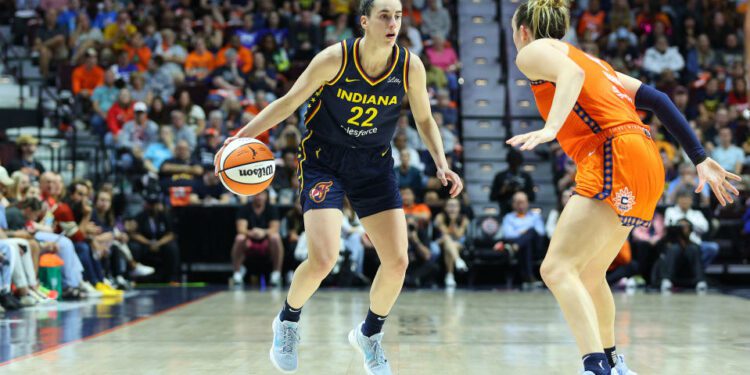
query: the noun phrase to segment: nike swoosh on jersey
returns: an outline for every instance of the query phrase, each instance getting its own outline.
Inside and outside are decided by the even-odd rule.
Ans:
[[[359,79],[355,79],[345,78],[345,82],[347,82],[347,83],[359,81]]]

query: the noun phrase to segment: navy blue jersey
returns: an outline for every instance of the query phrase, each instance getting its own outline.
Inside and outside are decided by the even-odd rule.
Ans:
[[[341,68],[335,78],[321,87],[309,100],[305,123],[307,130],[304,139],[312,138],[331,144],[356,148],[367,148],[388,145],[393,137],[402,105],[402,100],[408,88],[409,51],[405,48],[394,46],[391,65],[386,68],[380,77],[369,77],[360,64],[359,38],[342,41],[343,55]]]

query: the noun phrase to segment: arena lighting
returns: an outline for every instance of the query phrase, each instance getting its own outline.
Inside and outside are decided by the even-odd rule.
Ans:
[[[488,81],[485,79],[476,79],[475,81],[475,85],[478,86],[486,86]]]
[[[528,85],[528,81],[524,79],[517,79],[516,81],[516,85],[520,87],[526,86]]]
[[[477,105],[477,106],[481,107],[485,107],[489,105],[489,104],[488,100],[481,99],[476,101]]]
[[[475,24],[483,24],[484,22],[484,17],[482,16],[476,16],[472,17],[472,22]]]
[[[481,36],[478,36],[473,39],[474,44],[480,45],[484,45],[486,42],[486,38]]]
[[[475,59],[475,64],[480,65],[485,65],[487,63],[487,59],[483,57],[479,57]]]

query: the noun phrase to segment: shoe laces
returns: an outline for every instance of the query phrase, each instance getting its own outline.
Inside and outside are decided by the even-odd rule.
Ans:
[[[297,328],[291,326],[282,324],[282,335],[284,339],[282,349],[282,354],[293,354],[294,350],[300,339]]]
[[[373,355],[371,360],[376,366],[383,365],[387,363],[387,359],[385,357],[385,353],[383,348],[379,340],[375,339],[368,339],[370,346],[370,350]]]

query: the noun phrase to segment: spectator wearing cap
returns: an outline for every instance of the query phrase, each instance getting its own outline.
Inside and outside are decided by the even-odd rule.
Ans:
[[[223,144],[224,137],[214,128],[209,127],[204,132],[194,153],[195,157],[205,169],[209,169],[213,171],[214,159],[215,155]]]
[[[119,90],[117,102],[112,105],[109,110],[107,116],[107,126],[113,139],[116,140],[120,132],[126,123],[133,120],[135,116],[134,106],[130,92],[127,88],[124,88]]]
[[[39,142],[38,139],[28,134],[21,134],[16,140],[16,144],[18,148],[18,157],[12,160],[8,165],[8,170],[11,174],[16,171],[20,171],[26,174],[33,181],[37,181],[40,175],[45,172],[45,169],[41,162],[34,156]]]
[[[81,99],[88,100],[92,95],[94,90],[99,86],[104,84],[104,78],[105,74],[103,69],[97,65],[97,52],[93,49],[89,49],[86,53],[85,62],[74,69],[72,73],[72,88],[73,94],[78,96]]]
[[[145,103],[141,102],[137,102],[133,107],[135,115],[133,120],[125,123],[117,138],[117,142],[118,148],[131,149],[137,148],[144,151],[149,145],[157,140],[158,136],[158,125],[148,118],[148,109]]]

